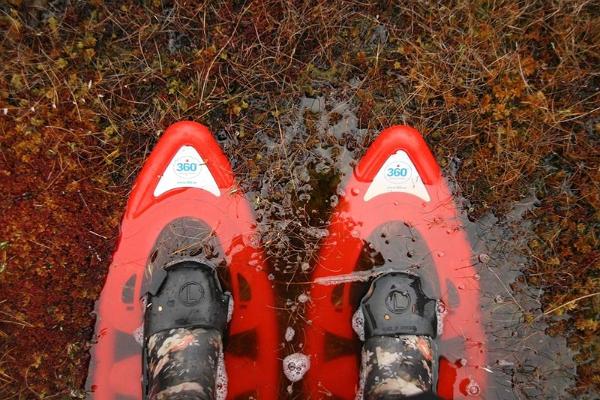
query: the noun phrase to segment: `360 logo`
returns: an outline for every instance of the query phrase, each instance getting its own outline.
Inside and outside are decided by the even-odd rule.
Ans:
[[[200,172],[201,164],[198,160],[193,157],[186,156],[175,160],[173,167],[176,174],[181,177],[186,178],[191,178],[197,176]]]
[[[386,176],[391,177],[406,177],[408,174],[408,169],[403,167],[404,168],[395,167],[397,168],[389,168],[388,167]]]
[[[385,171],[385,176],[386,180],[393,182],[401,182],[409,179],[412,174],[412,168],[408,165],[404,163],[400,162],[393,162],[395,163],[390,163],[386,166]]]
[[[183,163],[177,163],[176,166],[176,171],[179,172],[195,172],[197,169],[197,163],[193,163],[185,162]]]

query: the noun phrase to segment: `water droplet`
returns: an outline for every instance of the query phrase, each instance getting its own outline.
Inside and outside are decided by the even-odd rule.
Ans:
[[[400,204],[396,201],[394,201],[393,204],[394,206],[398,206]]]
[[[437,257],[442,257],[446,254],[444,252],[440,251],[439,251],[436,253]]]
[[[474,279],[478,281],[482,278],[481,277],[479,273],[475,273],[473,276]]]
[[[463,290],[465,289],[465,285],[461,283],[460,285],[459,283],[458,287],[457,285],[458,289]]]
[[[309,300],[309,296],[304,293],[303,293],[298,296],[298,301],[301,303],[305,303]]]
[[[459,367],[463,367],[467,365],[467,359],[463,358],[461,358],[457,360],[455,364]]]
[[[484,264],[489,262],[491,258],[490,257],[490,256],[484,253],[483,253],[479,255],[478,258],[481,263],[485,263]]]
[[[480,388],[478,384],[472,379],[470,379],[468,384],[467,385],[467,393],[472,396],[478,395],[480,392]]]
[[[269,274],[268,276],[268,280],[273,281],[275,278],[274,274]]]
[[[356,195],[360,194],[360,190],[357,188],[352,188],[351,190],[351,194],[354,196],[358,196]]]
[[[360,233],[359,231],[355,229],[356,230],[352,230],[351,235],[352,237],[356,238],[360,237]]]
[[[438,301],[437,305],[437,309],[438,313],[443,314],[447,312],[447,308],[445,304],[443,302],[439,301]]]
[[[330,204],[331,207],[334,208],[338,205],[339,201],[339,200],[338,196],[334,194],[334,195],[331,196],[329,200]]]

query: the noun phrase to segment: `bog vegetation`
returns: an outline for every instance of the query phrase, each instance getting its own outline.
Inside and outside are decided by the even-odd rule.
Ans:
[[[491,209],[499,216],[515,201],[534,194],[539,206],[528,213],[537,237],[528,244],[527,284],[544,289],[541,317],[549,319],[551,335],[564,335],[577,354],[578,380],[572,392],[580,394],[599,386],[600,248],[599,243],[600,189],[600,4],[584,0],[407,2],[311,1],[129,1],[7,0],[0,5],[0,267],[0,398],[60,398],[82,394],[94,321],[91,312],[102,285],[118,233],[118,223],[134,176],[163,129],[177,120],[192,119],[210,126],[222,143],[249,190],[260,191],[265,170],[278,181],[288,181],[298,149],[339,140],[317,129],[309,111],[303,116],[310,138],[287,146],[282,131],[300,98],[337,98],[355,107],[359,126],[369,133],[358,139],[347,134],[339,145],[363,149],[380,129],[396,123],[407,123],[422,131],[443,168],[451,161],[460,165],[457,176],[462,195],[471,201],[470,216],[474,219]],[[263,150],[265,138],[283,146],[273,155]],[[266,198],[276,204],[282,195],[273,190]],[[315,191],[330,189],[332,181],[312,187]]]

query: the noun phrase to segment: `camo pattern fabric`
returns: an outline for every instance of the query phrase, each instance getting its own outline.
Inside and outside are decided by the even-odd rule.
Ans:
[[[364,399],[369,400],[393,398],[404,398],[432,391],[433,373],[433,358],[431,338],[426,336],[404,335],[391,337],[385,336],[376,336],[369,339],[365,342],[362,352],[362,366],[361,370]]]
[[[148,367],[147,400],[207,400],[216,398],[216,385],[220,354],[222,354],[222,338],[218,331],[199,328],[191,329],[179,328],[159,332],[151,336],[147,341],[146,352]]]

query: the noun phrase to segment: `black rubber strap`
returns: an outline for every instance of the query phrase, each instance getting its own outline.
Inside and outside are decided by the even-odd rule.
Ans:
[[[160,277],[161,281],[156,294],[148,294],[144,330],[144,336],[147,338],[160,331],[177,328],[193,328],[197,327],[216,330],[223,333],[226,328],[229,303],[231,299],[229,294],[223,292],[213,267],[193,261],[184,261],[168,268],[165,276]]]
[[[373,281],[368,292],[362,300],[360,306],[364,315],[365,327],[365,339],[375,336],[420,335],[435,338],[437,331],[436,300],[428,297],[422,291],[420,280],[417,276],[399,272],[394,272],[379,277]]]

